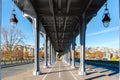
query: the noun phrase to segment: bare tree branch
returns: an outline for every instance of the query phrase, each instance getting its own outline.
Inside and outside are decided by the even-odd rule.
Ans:
[[[16,49],[16,46],[22,44],[20,43],[24,43],[25,39],[25,37],[22,32],[23,31],[19,30],[16,28],[11,27],[11,28],[6,27],[4,28],[3,26],[2,31],[2,43],[4,47],[5,50],[12,52]]]

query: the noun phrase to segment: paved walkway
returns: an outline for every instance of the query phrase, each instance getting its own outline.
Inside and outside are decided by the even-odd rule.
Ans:
[[[70,66],[69,66],[65,63],[62,61],[57,61],[52,65],[48,67],[50,68],[44,69],[42,64],[41,67],[41,69],[40,67],[42,74],[38,76],[33,76],[32,74],[32,70],[26,70],[28,71],[18,73],[9,77],[4,78],[3,80],[119,80],[118,77],[112,76],[108,76],[108,73],[106,73],[102,72],[102,73],[96,70],[91,68],[92,67],[86,67],[87,74],[86,76],[82,76],[78,75],[78,68],[79,70],[78,65],[75,69],[71,69]]]

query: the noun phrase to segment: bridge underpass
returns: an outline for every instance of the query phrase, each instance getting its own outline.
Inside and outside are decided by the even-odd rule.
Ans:
[[[80,59],[80,65],[78,70],[78,74],[81,75],[86,75],[85,62],[85,38],[86,26],[92,18],[96,15],[98,10],[103,6],[106,1],[107,0],[23,0],[13,0],[18,7],[23,13],[23,17],[24,15],[30,21],[33,26],[34,30],[35,44],[35,49],[34,54],[35,52],[34,63],[35,61],[34,66],[33,75],[38,75],[42,73],[40,69],[39,60],[39,39],[39,35],[42,34],[45,40],[45,45],[44,50],[45,48],[44,61],[44,68],[47,68],[56,61],[56,52],[59,52],[64,53],[64,61],[69,64],[70,64],[69,54],[72,49],[72,59],[71,68],[75,68],[75,62],[74,58],[75,52],[75,44],[76,35],[77,37],[80,33],[80,47],[81,45],[80,52],[81,50]],[[47,56],[49,52],[50,57],[49,55],[49,66]]]

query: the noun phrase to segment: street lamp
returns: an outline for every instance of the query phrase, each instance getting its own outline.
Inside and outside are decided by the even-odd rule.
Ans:
[[[10,23],[14,26],[12,27],[16,27],[16,26],[18,22],[17,17],[16,19],[15,8],[15,2],[14,4],[11,16],[10,21]]]
[[[104,11],[102,22],[103,22],[104,27],[107,27],[105,28],[109,27],[109,23],[111,19],[110,20],[110,15],[107,7],[107,3],[106,2],[105,7],[106,7]]]

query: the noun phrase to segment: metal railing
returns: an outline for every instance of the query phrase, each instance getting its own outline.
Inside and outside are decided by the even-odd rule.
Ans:
[[[25,59],[23,60],[1,60],[1,64],[0,62],[1,68],[3,68],[15,66],[27,64],[32,63],[35,61],[32,59],[33,60],[29,59]]]

